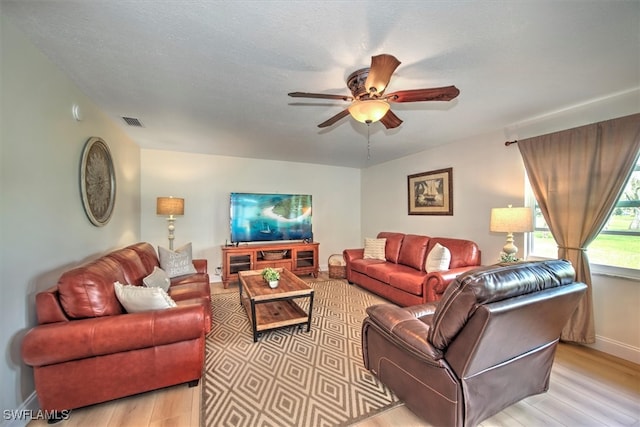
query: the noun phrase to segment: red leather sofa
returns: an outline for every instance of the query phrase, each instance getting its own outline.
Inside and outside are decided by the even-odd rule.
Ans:
[[[204,359],[205,337],[211,327],[210,287],[206,260],[192,260],[197,273],[172,279],[168,293],[178,306],[165,309],[133,313],[126,313],[115,294],[114,281],[140,286],[144,278],[150,274],[159,263],[155,250],[149,243],[142,242],[112,252],[86,264],[63,273],[57,285],[36,295],[36,311],[38,324],[26,334],[22,343],[22,356],[25,363],[33,368],[36,392],[41,408],[47,411],[64,411],[177,384],[197,385],[202,373]]]
[[[481,252],[477,244],[469,240],[408,234],[393,232],[380,232],[376,238],[386,238],[385,260],[364,258],[364,248],[344,250],[343,254],[346,262],[346,277],[349,283],[356,284],[401,306],[410,306],[439,300],[449,284],[459,275],[481,265]],[[428,273],[425,269],[426,256],[438,243],[448,249],[451,254],[449,269],[445,271],[436,271]]]

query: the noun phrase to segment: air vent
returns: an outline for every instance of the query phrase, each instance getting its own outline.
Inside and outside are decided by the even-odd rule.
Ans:
[[[122,118],[129,126],[140,127],[144,127],[142,123],[136,118],[126,117],[122,117]]]

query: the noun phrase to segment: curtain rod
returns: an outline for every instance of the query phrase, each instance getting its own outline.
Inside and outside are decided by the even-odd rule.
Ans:
[[[503,144],[506,146],[509,146],[513,144],[515,144],[519,141],[515,140],[513,141],[507,141]]]

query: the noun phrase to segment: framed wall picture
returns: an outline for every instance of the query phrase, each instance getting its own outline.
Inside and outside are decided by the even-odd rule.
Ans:
[[[408,215],[453,215],[453,197],[452,168],[443,169],[410,175],[408,177]]]
[[[94,226],[103,226],[110,220],[113,210],[115,202],[116,188],[115,171],[110,151],[105,141],[98,137],[91,137],[87,141],[83,150],[80,169],[80,186],[83,205],[87,216]]]

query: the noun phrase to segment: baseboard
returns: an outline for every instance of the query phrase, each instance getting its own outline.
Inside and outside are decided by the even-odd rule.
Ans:
[[[589,347],[632,362],[640,365],[640,348],[636,347],[614,340],[602,336],[596,335],[596,342],[587,346]]]
[[[33,417],[37,415],[40,408],[35,390],[27,398],[20,406],[20,407],[14,410],[4,410],[2,416],[2,422],[0,423],[0,427],[26,427]]]

